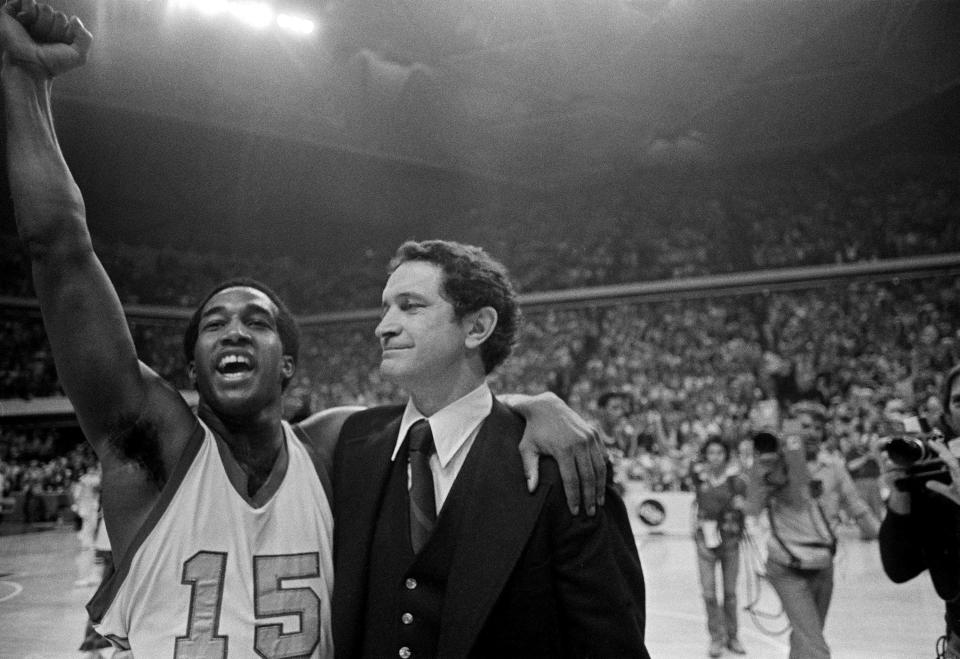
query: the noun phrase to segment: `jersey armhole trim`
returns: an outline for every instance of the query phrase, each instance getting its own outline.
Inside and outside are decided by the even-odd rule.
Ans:
[[[162,490],[160,496],[122,558],[118,561],[115,573],[107,580],[102,583],[86,607],[91,621],[95,624],[99,623],[116,596],[128,573],[130,566],[140,547],[154,529],[177,492],[201,447],[207,430],[201,421],[197,418],[195,427],[174,469]]]
[[[319,456],[317,451],[311,443],[309,435],[298,425],[291,425],[294,434],[306,449],[328,500],[332,509],[333,495],[333,490],[330,470],[332,467],[333,455],[328,455],[326,461]]]

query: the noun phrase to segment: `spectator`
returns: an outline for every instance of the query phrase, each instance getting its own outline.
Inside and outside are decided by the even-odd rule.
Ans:
[[[696,520],[694,534],[700,580],[706,611],[710,642],[708,653],[712,658],[721,656],[725,647],[736,654],[745,654],[745,650],[738,638],[737,599],[737,583],[740,559],[739,544],[743,531],[743,510],[745,503],[746,483],[731,465],[729,447],[717,436],[708,439],[703,447],[701,460],[692,473],[692,489],[695,494]],[[717,601],[716,574],[718,564],[720,568],[723,599],[722,605]]]
[[[612,458],[620,459],[632,457],[636,454],[636,436],[624,422],[631,413],[632,402],[629,395],[621,392],[609,391],[601,394],[597,401],[599,428],[602,440]]]

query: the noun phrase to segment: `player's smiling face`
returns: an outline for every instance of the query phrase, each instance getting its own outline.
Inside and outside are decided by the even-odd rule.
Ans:
[[[279,401],[282,390],[282,381],[293,374],[294,364],[292,357],[284,354],[282,342],[278,330],[278,308],[268,296],[254,287],[236,286],[218,292],[205,304],[201,314],[191,370],[201,399],[215,411],[232,416],[243,416],[255,413],[267,405]]]

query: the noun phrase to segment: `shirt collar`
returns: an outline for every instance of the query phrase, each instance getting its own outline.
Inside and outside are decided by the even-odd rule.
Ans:
[[[408,400],[401,422],[391,461],[395,459],[410,427],[419,419],[428,418],[441,468],[445,466],[482,422],[489,415],[492,408],[493,396],[485,380],[480,386],[437,412],[429,418],[425,417],[415,406],[412,399]]]

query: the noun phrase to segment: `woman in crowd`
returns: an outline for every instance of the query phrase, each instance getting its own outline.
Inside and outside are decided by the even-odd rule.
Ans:
[[[695,494],[696,522],[694,532],[700,579],[707,616],[708,630],[711,638],[708,652],[710,657],[720,657],[725,647],[738,655],[746,653],[738,638],[737,603],[736,587],[739,568],[739,543],[743,530],[743,506],[745,501],[746,485],[735,469],[730,468],[730,449],[719,437],[713,436],[706,441],[702,450],[702,459],[693,472],[693,490]],[[716,588],[716,568],[719,563],[722,577],[723,603],[718,602]]]

